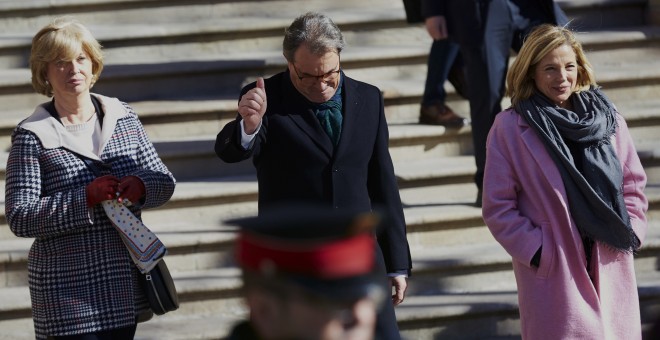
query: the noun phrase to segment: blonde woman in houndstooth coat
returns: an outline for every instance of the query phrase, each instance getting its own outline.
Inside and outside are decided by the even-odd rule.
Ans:
[[[39,31],[33,39],[30,61],[33,87],[36,91],[54,99],[41,105],[14,130],[6,172],[6,216],[12,232],[20,237],[35,238],[28,257],[28,276],[36,338],[43,339],[65,336],[70,339],[133,339],[137,322],[151,316],[147,303],[138,281],[138,271],[121,239],[100,204],[104,200],[117,198],[130,206],[131,211],[139,217],[141,209],[157,207],[169,201],[175,187],[175,180],[157,154],[137,116],[131,107],[117,99],[90,93],[103,68],[101,46],[84,26],[72,19],[57,19]]]

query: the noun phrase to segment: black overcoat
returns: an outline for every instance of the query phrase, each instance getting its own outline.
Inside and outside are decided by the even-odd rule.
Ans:
[[[335,147],[311,110],[311,103],[297,91],[291,82],[288,70],[265,80],[268,106],[260,129],[252,147],[246,150],[241,146],[240,116],[226,125],[218,134],[215,146],[216,154],[225,162],[237,162],[252,157],[257,171],[260,208],[286,201],[310,201],[331,204],[338,209],[347,208],[368,211],[377,208],[385,212],[387,219],[376,235],[383,255],[387,272],[409,271],[411,267],[410,255],[402,206],[392,162],[388,147],[389,132],[384,113],[383,97],[379,89],[374,86],[351,79],[343,74],[343,125],[339,144]],[[254,87],[253,83],[242,89],[241,96]]]

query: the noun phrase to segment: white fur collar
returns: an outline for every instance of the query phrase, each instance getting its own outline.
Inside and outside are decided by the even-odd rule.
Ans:
[[[100,157],[78,145],[62,124],[56,118],[52,117],[45,108],[46,103],[38,106],[30,116],[19,124],[19,127],[33,132],[39,139],[44,148],[49,149],[62,147],[86,157],[100,161]],[[104,113],[102,133],[102,139],[100,151],[104,149],[114,130],[119,119],[127,115],[129,112],[117,98],[112,98],[96,94],[91,94],[100,101]]]

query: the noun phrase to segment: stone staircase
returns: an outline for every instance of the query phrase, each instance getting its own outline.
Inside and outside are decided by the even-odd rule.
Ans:
[[[167,260],[180,295],[181,309],[139,325],[137,339],[219,339],[246,312],[239,295],[240,279],[232,260],[233,229],[222,222],[227,219],[256,213],[257,186],[251,163],[224,164],[212,153],[215,134],[236,114],[237,96],[242,85],[260,76],[268,76],[285,68],[281,47],[283,28],[305,10],[326,12],[342,27],[348,46],[342,56],[342,67],[349,76],[377,85],[383,90],[390,129],[390,146],[404,206],[414,266],[408,296],[397,312],[400,328],[407,339],[519,339],[519,318],[510,256],[496,243],[482,221],[480,209],[471,206],[477,193],[472,181],[474,166],[469,128],[454,130],[416,124],[430,40],[422,27],[406,24],[401,0],[326,1],[308,0],[253,1],[229,0],[62,0],[1,1],[0,11],[0,179],[4,179],[4,166],[12,128],[46,98],[33,93],[27,62],[31,36],[54,16],[71,14],[87,24],[106,49],[106,67],[94,91],[123,99],[134,106],[161,156],[179,181],[173,199],[163,207],[143,213],[145,223],[157,232],[169,249]],[[646,327],[660,314],[660,227],[660,28],[644,25],[645,0],[566,0],[558,2],[574,20],[600,83],[627,120],[649,177],[649,238],[636,260],[643,320]],[[26,268],[27,254],[32,240],[13,237],[2,212],[0,222],[0,339],[33,339]],[[447,84],[449,105],[467,116],[468,106]]]

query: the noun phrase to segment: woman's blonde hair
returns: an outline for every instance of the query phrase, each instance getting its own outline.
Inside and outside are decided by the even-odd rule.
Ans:
[[[563,45],[571,46],[576,55],[576,59],[578,72],[577,81],[577,92],[587,89],[592,85],[597,85],[595,79],[592,67],[585,55],[581,44],[570,30],[564,27],[547,24],[544,24],[537,27],[527,36],[521,49],[508,72],[506,82],[507,87],[506,91],[506,95],[511,97],[511,102],[514,106],[519,102],[532,96],[535,89],[535,83],[533,77],[538,63],[549,53],[555,49]]]
[[[76,59],[78,51],[81,46],[91,60],[92,64],[92,75],[93,73],[92,85],[97,81],[103,68],[103,57],[100,44],[83,24],[70,17],[64,17],[56,19],[41,29],[34,37],[32,41],[30,60],[30,65],[32,77],[32,85],[36,92],[51,97],[53,94],[52,87],[47,80],[47,71],[49,63],[62,60],[69,61]]]

